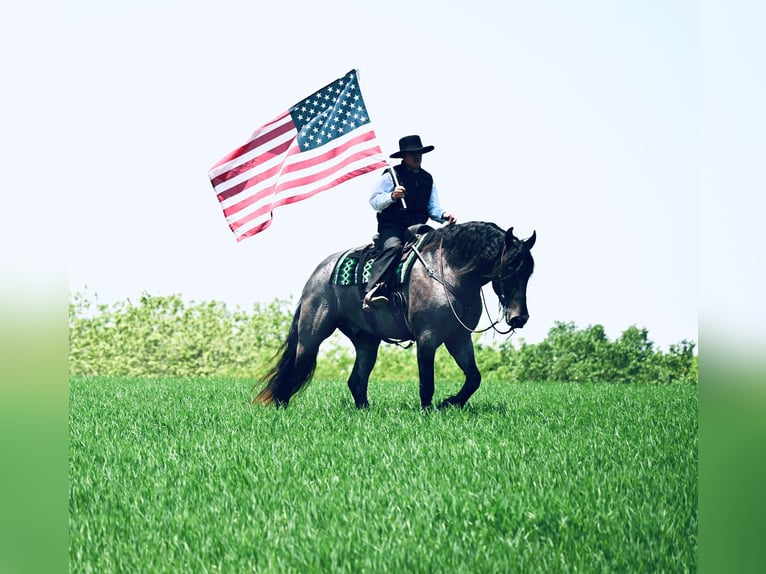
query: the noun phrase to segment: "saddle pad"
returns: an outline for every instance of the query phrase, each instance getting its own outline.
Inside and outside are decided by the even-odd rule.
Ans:
[[[376,253],[371,245],[353,248],[343,253],[336,262],[330,280],[330,284],[344,286],[365,285],[368,281]],[[397,266],[395,274],[395,281],[397,285],[404,284],[407,280],[412,267],[417,257],[411,245],[405,245],[402,258]],[[414,246],[419,247],[425,235],[419,235]]]

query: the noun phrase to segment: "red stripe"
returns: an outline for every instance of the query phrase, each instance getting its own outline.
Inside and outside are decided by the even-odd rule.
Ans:
[[[248,196],[236,203],[223,209],[224,214],[227,218],[235,214],[243,209],[267,196],[275,193],[276,184],[268,187],[252,195]],[[248,183],[252,184],[257,183],[256,181],[250,180]]]
[[[274,201],[264,205],[255,211],[246,215],[239,219],[230,223],[230,228],[234,231],[242,226],[247,223],[259,217],[265,213],[271,211],[275,205]]]
[[[268,228],[272,223],[273,219],[271,217],[270,219],[249,230],[241,235],[236,237],[236,239],[238,242],[243,240],[256,234]]]
[[[283,169],[284,158],[281,163],[265,171],[261,172],[217,195],[220,202],[230,198],[255,185],[262,181],[266,180],[277,174]],[[284,154],[285,158],[293,154]]]
[[[355,137],[341,145],[329,149],[320,156],[292,163],[284,166],[284,162],[289,155],[285,156],[283,163],[257,175],[219,194],[218,198],[221,202],[234,196],[264,180],[271,178],[281,170],[285,173],[292,173],[312,168],[336,157],[349,148],[357,144],[375,140],[375,132],[369,131]],[[252,204],[276,189],[282,190],[310,184],[312,180],[320,179],[337,171],[344,168],[347,164],[365,157],[381,153],[377,145],[370,151],[356,153],[338,165],[293,181],[285,182],[277,181],[275,185],[260,191],[251,197],[246,197],[241,201],[224,209],[224,213],[227,217]]]
[[[290,129],[295,127],[293,122],[291,121],[281,126],[274,128],[269,127],[280,121],[289,115],[289,110],[255,131],[248,142],[230,153],[210,168],[210,172],[214,170],[218,167],[237,158],[238,157],[247,153],[262,144],[271,140],[276,136],[269,137],[271,133],[275,133],[279,135]],[[268,131],[264,132],[268,127]],[[284,129],[286,126],[287,130]]]
[[[304,186],[310,185],[312,181],[320,180],[337,172],[342,170],[355,161],[376,155],[376,151],[360,151],[346,158],[341,164],[312,174],[307,176],[289,181],[281,182],[277,186],[280,193],[286,190]],[[384,164],[381,161],[381,166]]]
[[[347,172],[334,180],[317,188],[300,195],[282,197],[264,206],[242,218],[230,224],[230,228],[235,231],[248,222],[258,218],[265,213],[273,210],[277,207],[290,204],[307,199],[321,192],[329,189],[347,180],[364,174],[384,166],[385,162],[381,161],[371,165],[359,168],[351,172]],[[248,231],[247,236],[254,235]]]
[[[351,172],[347,172],[334,180],[318,188],[304,194],[286,197],[273,203],[273,207],[290,204],[299,201],[309,198],[318,193],[329,189],[347,180],[375,170],[385,165],[385,161],[378,164],[374,164],[359,168]]]
[[[220,174],[211,180],[214,187],[258,166],[272,159],[273,157],[283,155],[292,143],[293,140],[289,140],[269,149],[264,151],[259,155],[241,164],[235,165],[229,170]],[[293,127],[289,127],[288,131]],[[275,135],[282,135],[280,133]]]
[[[356,136],[347,142],[335,145],[329,148],[321,155],[292,163],[286,168],[285,173],[290,173],[310,168],[327,161],[339,155],[348,149],[360,143],[375,140],[375,135],[373,131],[369,130]],[[378,147],[376,143],[377,153],[381,153]]]
[[[357,152],[344,159],[342,163],[318,172],[290,181],[278,181],[273,185],[245,198],[238,202],[223,209],[225,217],[229,217],[267,196],[274,193],[282,193],[288,190],[309,185],[313,182],[324,178],[345,169],[349,165],[359,160],[376,155],[379,151],[371,150]],[[244,189],[272,176],[280,168],[275,168],[257,179],[253,178],[236,187]],[[384,166],[386,162],[378,162],[373,169]],[[337,154],[325,154],[325,158]],[[291,171],[288,167],[285,171]]]

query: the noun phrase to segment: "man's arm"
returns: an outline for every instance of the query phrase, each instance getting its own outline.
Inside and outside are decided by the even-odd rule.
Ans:
[[[444,223],[446,222],[450,224],[456,223],[456,218],[450,213],[444,210],[441,206],[435,184],[432,187],[428,208],[429,217],[434,220],[440,223]]]
[[[392,193],[394,189],[393,180],[389,172],[387,172],[381,176],[377,184],[373,189],[369,198],[369,203],[375,211],[379,212],[393,204],[395,200],[392,197]]]

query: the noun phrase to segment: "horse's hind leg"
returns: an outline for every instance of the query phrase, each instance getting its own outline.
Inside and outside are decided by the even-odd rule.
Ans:
[[[355,348],[355,362],[350,376],[348,380],[348,386],[354,399],[356,407],[361,408],[365,408],[369,407],[367,392],[369,377],[373,369],[376,362],[380,339],[363,332],[350,337]]]
[[[280,367],[277,372],[273,393],[274,402],[279,406],[287,406],[291,398],[311,380],[316,366],[319,348],[322,342],[332,334],[336,326],[334,319],[323,304],[321,299],[306,297],[298,309],[291,332],[288,338],[288,351],[280,362]]]
[[[480,386],[481,379],[481,375],[476,364],[474,350],[472,341],[468,332],[460,332],[445,340],[445,346],[465,375],[465,381],[459,392],[455,395],[449,397],[440,403],[440,407],[453,405],[462,407]]]

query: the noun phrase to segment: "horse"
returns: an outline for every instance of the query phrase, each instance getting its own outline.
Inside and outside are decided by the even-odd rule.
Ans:
[[[343,252],[333,253],[318,265],[304,286],[286,339],[277,353],[278,361],[259,382],[266,384],[253,399],[253,404],[287,407],[292,397],[305,387],[313,376],[320,344],[338,330],[349,338],[355,349],[355,361],[347,383],[357,408],[369,408],[367,389],[369,377],[376,362],[380,342],[413,341],[416,345],[421,409],[432,409],[434,390],[434,361],[437,348],[443,344],[464,374],[465,380],[459,391],[441,402],[438,407],[452,406],[463,407],[480,386],[481,375],[476,363],[472,338],[483,311],[482,287],[490,282],[498,298],[504,319],[510,330],[523,328],[529,318],[526,297],[527,285],[534,268],[534,260],[530,252],[536,240],[536,231],[527,240],[515,237],[512,227],[506,231],[492,222],[468,222],[429,229],[422,237],[408,279],[400,284],[390,305],[371,311],[362,311],[362,288],[332,284],[331,275]]]

